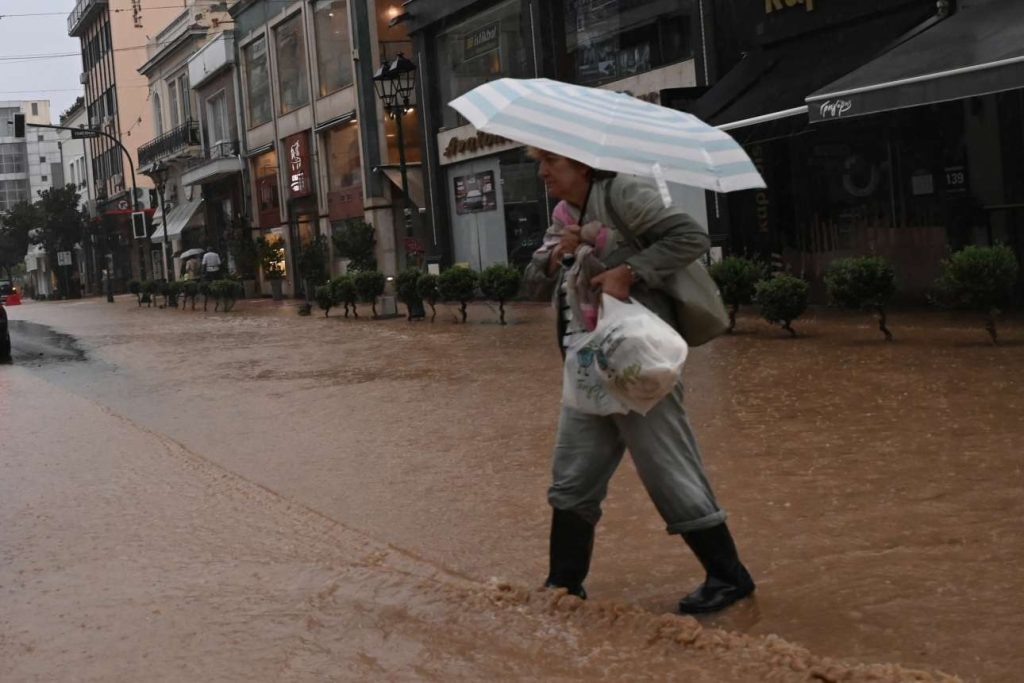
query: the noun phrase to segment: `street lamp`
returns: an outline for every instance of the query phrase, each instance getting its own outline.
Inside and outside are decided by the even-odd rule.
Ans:
[[[376,92],[383,104],[385,111],[395,117],[397,128],[400,170],[404,202],[403,213],[404,213],[406,237],[412,237],[412,227],[411,210],[409,206],[407,168],[404,144],[404,136],[402,118],[410,104],[410,97],[415,87],[415,79],[416,65],[399,52],[396,58],[390,64],[385,60],[373,77]]]
[[[162,254],[163,258],[164,276],[165,281],[169,283],[171,280],[171,269],[169,265],[168,258],[170,253],[168,239],[168,216],[164,200],[164,192],[170,169],[167,165],[158,163],[152,169],[148,174],[152,179],[155,185],[158,195],[158,199],[162,216],[163,242]]]

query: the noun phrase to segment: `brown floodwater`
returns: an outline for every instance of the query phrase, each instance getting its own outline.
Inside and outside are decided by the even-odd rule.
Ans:
[[[351,623],[363,609],[402,637],[391,655],[386,644],[345,645],[338,634],[318,636],[307,673],[370,651],[383,660],[354,671],[386,677],[471,677],[505,670],[509,676],[608,677],[705,671],[708,680],[807,679],[813,668],[879,662],[954,674],[967,680],[1014,681],[1024,666],[1024,547],[1019,539],[1024,512],[1024,421],[1024,324],[1006,321],[997,348],[973,319],[919,311],[891,315],[896,342],[886,345],[869,318],[818,312],[797,324],[797,340],[750,317],[741,317],[738,334],[692,351],[686,368],[687,403],[718,498],[730,513],[730,525],[759,587],[756,599],[700,623],[718,644],[695,656],[689,620],[662,620],[701,578],[699,567],[678,538],[668,536],[627,459],[613,480],[587,586],[592,599],[583,609],[531,591],[546,573],[549,457],[559,398],[560,364],[547,307],[519,306],[509,314],[516,324],[501,328],[489,306],[471,306],[469,325],[456,325],[443,306],[436,324],[298,317],[292,305],[245,301],[231,315],[138,308],[124,299],[113,306],[100,301],[34,304],[11,310],[11,317],[49,325],[76,338],[88,360],[14,369],[82,398],[166,440],[201,461],[395,553],[435,583],[406,577],[394,587],[390,575],[355,566],[306,577],[336,587],[316,601],[318,623]],[[910,677],[903,669],[846,669],[821,676]],[[472,633],[508,640],[474,659]],[[438,628],[436,642],[414,626]],[[569,640],[580,651],[565,660]]]

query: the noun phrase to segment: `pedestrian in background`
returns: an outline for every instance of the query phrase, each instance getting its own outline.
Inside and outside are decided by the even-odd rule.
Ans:
[[[553,454],[553,480],[547,497],[553,509],[550,538],[550,570],[545,586],[566,588],[571,594],[586,598],[583,584],[590,567],[595,531],[610,479],[628,447],[645,488],[666,523],[668,534],[680,534],[706,571],[706,580],[678,603],[682,613],[702,613],[718,611],[751,594],[756,586],[739,558],[726,519],[713,494],[683,404],[682,382],[646,415],[635,414],[601,416],[587,414],[562,406]],[[595,170],[569,158],[533,148],[548,193],[570,204],[575,225],[564,225],[565,218],[556,217],[542,246],[536,251],[526,273],[527,283],[535,293],[553,293],[558,313],[559,339],[564,353],[575,335],[585,332],[583,321],[575,320],[566,296],[564,256],[574,256],[581,243],[581,226],[596,220],[609,228],[628,231],[643,244],[639,251],[628,242],[603,258],[606,269],[590,281],[604,293],[625,300],[631,297],[651,310],[678,331],[674,301],[659,288],[663,280],[703,255],[711,245],[705,230],[678,208],[665,207],[660,194],[652,184]],[[586,203],[585,217],[579,215],[580,207]]]
[[[218,280],[220,275],[221,261],[220,257],[211,247],[207,246],[206,251],[202,257],[202,268],[205,281]]]

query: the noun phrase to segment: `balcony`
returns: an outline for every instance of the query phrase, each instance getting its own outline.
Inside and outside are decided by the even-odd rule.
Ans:
[[[107,7],[109,0],[78,0],[74,8],[67,18],[67,27],[68,35],[74,37],[78,37],[84,30],[89,22],[98,15],[100,11]]]
[[[239,155],[239,145],[237,141],[226,141],[217,144],[211,145],[204,158],[196,163],[183,174],[181,181],[183,185],[190,186],[216,182],[242,172],[243,168],[243,162]]]
[[[140,169],[146,168],[158,162],[195,156],[199,152],[200,141],[199,124],[195,121],[190,120],[176,128],[139,147],[138,154]]]
[[[188,60],[189,80],[192,88],[198,88],[224,69],[234,64],[234,41],[233,34],[225,32],[220,34],[204,46],[193,56]]]

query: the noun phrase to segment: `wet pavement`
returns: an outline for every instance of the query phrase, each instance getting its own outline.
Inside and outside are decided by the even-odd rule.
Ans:
[[[330,626],[314,638],[295,630],[300,608],[275,628],[232,626],[277,654],[300,641],[317,653],[281,678],[313,680],[318,676],[469,678],[486,675],[610,678],[704,672],[697,680],[805,680],[813,668],[879,661],[959,675],[966,680],[1012,681],[1023,665],[1024,579],[1019,529],[1024,516],[1023,325],[1008,321],[995,348],[974,320],[931,313],[895,313],[890,325],[898,341],[885,345],[870,319],[821,313],[798,325],[800,339],[743,316],[739,334],[693,351],[687,365],[687,402],[714,485],[759,588],[756,600],[702,622],[723,643],[704,650],[687,643],[691,620],[658,622],[701,577],[699,568],[678,538],[668,536],[627,460],[613,481],[587,587],[592,599],[584,609],[551,607],[547,595],[529,593],[546,571],[548,459],[559,397],[560,364],[546,307],[513,308],[515,324],[502,329],[488,306],[471,306],[469,326],[455,325],[443,309],[435,324],[297,316],[292,305],[244,301],[231,315],[141,308],[121,299],[25,305],[10,311],[17,365],[0,370],[20,383],[0,390],[0,400],[38,426],[59,418],[65,440],[95,445],[98,458],[143,454],[147,472],[191,462],[188,483],[171,477],[157,487],[168,499],[146,553],[166,562],[131,574],[133,581],[173,579],[210,572],[203,590],[176,588],[155,602],[183,600],[194,610],[166,627],[184,649],[183,632],[204,633],[202,616],[216,604],[225,616],[259,612],[267,601],[317,606],[313,620]],[[277,583],[268,598],[251,584],[249,567],[224,560],[230,554],[318,568]],[[60,661],[22,653],[14,636],[26,611],[1,617],[0,655],[22,674]],[[76,400],[169,446],[127,448],[99,421],[60,419],[78,412]],[[48,326],[75,338],[48,343],[74,362],[47,362],[23,343],[25,321]],[[211,651],[207,677],[240,678],[243,649],[227,649],[220,663]],[[200,513],[211,540],[189,560],[172,561]],[[363,543],[384,554],[380,572],[357,561]],[[221,479],[252,493],[219,501]],[[798,645],[828,660],[778,653]],[[364,612],[356,645],[342,638]],[[267,539],[245,527],[257,511]],[[31,562],[62,561],[59,549],[51,549]],[[170,652],[160,675],[172,680],[176,665]],[[407,566],[405,577],[392,587],[393,564]],[[401,634],[401,646],[390,648],[381,634]],[[106,514],[132,516],[112,499]],[[870,674],[834,668],[835,678]],[[905,671],[870,671],[897,680]],[[331,540],[339,528],[357,540]],[[329,606],[315,597],[328,586]]]

